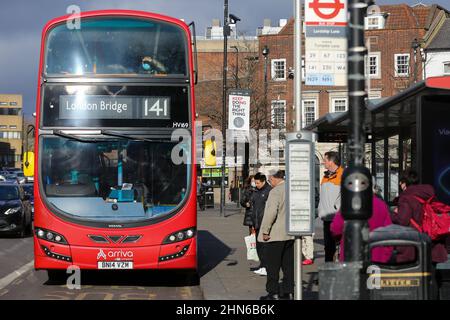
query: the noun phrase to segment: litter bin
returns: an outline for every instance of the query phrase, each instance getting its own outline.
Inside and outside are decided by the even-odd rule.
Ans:
[[[448,259],[446,262],[442,263],[438,263],[436,266],[436,274],[437,282],[439,289],[439,299],[442,300],[450,300],[450,255],[448,255]]]
[[[370,233],[369,243],[370,253],[374,248],[381,247],[391,247],[393,250],[390,261],[383,263],[377,263],[376,267],[377,272],[371,274],[369,280],[375,280],[371,277],[379,277],[378,287],[369,288],[369,296],[371,300],[425,300],[432,299],[432,273],[431,250],[431,239],[425,234],[420,233],[414,229],[407,227],[396,225],[390,225],[390,226],[379,228]],[[408,249],[411,260],[400,263],[400,253]],[[376,281],[371,281],[371,283],[376,283]]]
[[[212,187],[208,187],[205,193],[205,207],[208,208],[214,208],[214,191]]]

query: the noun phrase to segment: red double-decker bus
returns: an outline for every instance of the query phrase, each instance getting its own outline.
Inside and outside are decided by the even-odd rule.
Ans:
[[[195,272],[197,268],[196,203],[196,172],[194,162],[194,69],[190,28],[182,21],[153,13],[117,10],[80,13],[80,17],[66,16],[50,21],[43,30],[36,111],[35,226],[34,239],[35,269],[48,271],[49,278],[58,277],[71,265],[86,269],[183,269]]]

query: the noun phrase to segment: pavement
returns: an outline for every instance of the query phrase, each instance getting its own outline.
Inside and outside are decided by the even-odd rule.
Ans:
[[[243,225],[244,212],[233,203],[227,203],[225,209],[225,216],[221,216],[217,204],[216,208],[198,212],[199,261],[200,285],[205,300],[258,300],[260,296],[268,294],[265,290],[266,277],[255,274],[249,269],[256,266],[260,263],[247,260],[244,237],[248,235],[248,227]],[[315,225],[316,232],[314,240],[315,250],[315,257],[314,264],[310,266],[303,266],[303,300],[318,300],[318,267],[324,263],[323,247],[322,226],[318,218]]]

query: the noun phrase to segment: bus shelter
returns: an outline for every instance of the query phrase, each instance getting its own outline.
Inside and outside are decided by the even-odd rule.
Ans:
[[[410,168],[418,172],[421,182],[431,184],[435,187],[437,197],[442,201],[450,205],[450,76],[430,78],[415,84],[396,95],[388,98],[368,101],[365,108],[365,121],[364,125],[367,135],[365,164],[371,171],[383,193],[384,199],[391,203],[398,194],[399,188],[398,180],[403,171]],[[331,113],[320,118],[306,128],[318,134],[318,142],[337,142],[345,166],[348,153],[347,148],[348,128],[350,117],[349,112]]]

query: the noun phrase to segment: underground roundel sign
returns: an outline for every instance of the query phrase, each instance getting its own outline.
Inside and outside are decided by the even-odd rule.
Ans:
[[[305,0],[305,20],[306,24],[318,24],[337,25],[341,25],[346,24],[347,20],[347,0]]]

